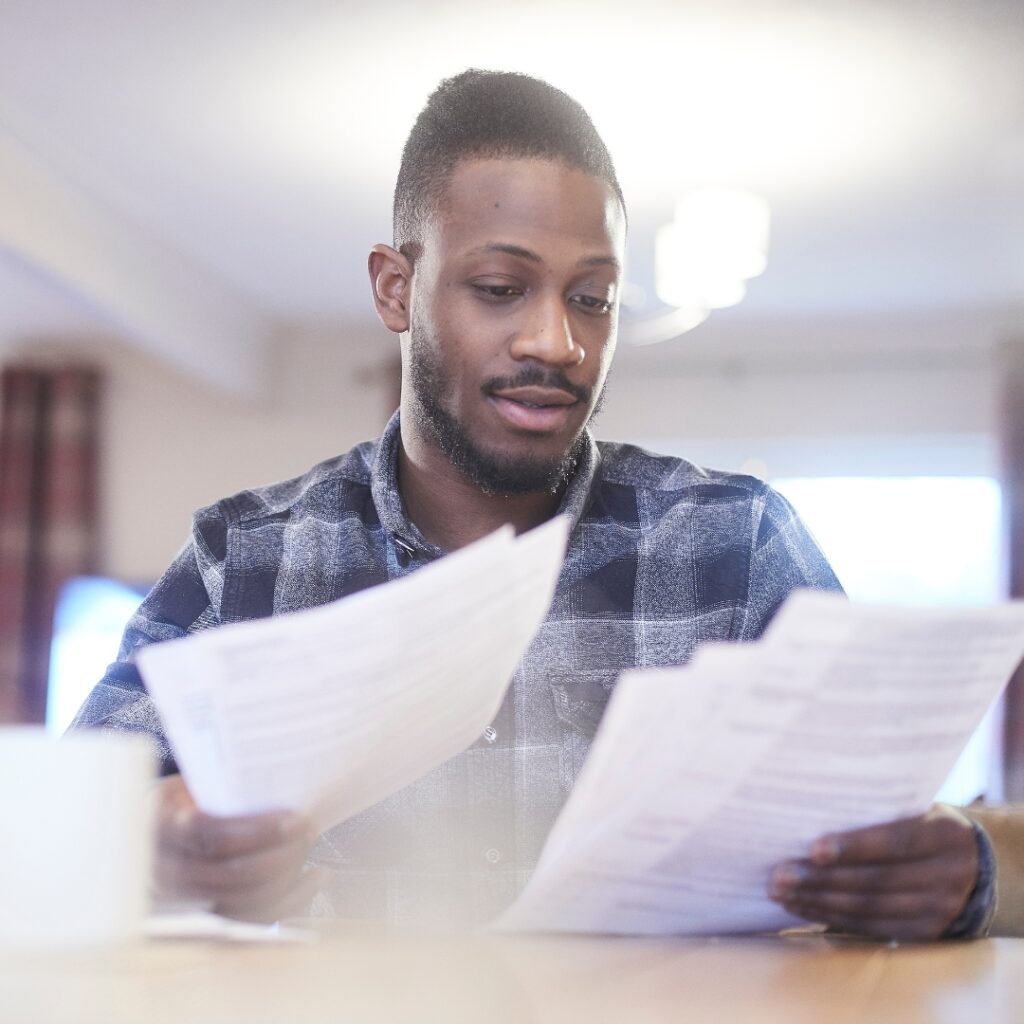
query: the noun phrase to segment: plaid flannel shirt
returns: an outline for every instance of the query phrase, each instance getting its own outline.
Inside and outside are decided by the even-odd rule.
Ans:
[[[584,451],[558,510],[574,523],[551,611],[522,659],[497,718],[474,745],[413,784],[320,837],[312,860],[331,869],[313,907],[316,913],[455,923],[487,920],[512,902],[533,869],[548,833],[577,776],[618,674],[628,668],[684,664],[702,642],[755,640],[791,589],[840,587],[817,545],[783,497],[755,478],[706,470],[627,445],[596,442],[587,434]],[[191,537],[128,625],[118,658],[84,704],[75,723],[147,732],[159,743],[165,772],[176,770],[157,715],[131,659],[136,648],[212,627],[316,606],[405,575],[444,553],[423,537],[404,511],[395,476],[401,424],[397,412],[378,442],[367,442],[291,481],[243,492],[196,512]],[[401,644],[402,622],[393,623],[395,642]]]

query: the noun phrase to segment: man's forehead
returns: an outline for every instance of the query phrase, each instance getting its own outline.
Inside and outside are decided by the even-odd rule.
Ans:
[[[587,255],[595,261],[609,257],[620,260],[625,230],[623,209],[613,189],[602,179],[558,161],[544,159],[484,158],[461,161],[453,170],[432,221],[434,238],[447,250],[475,251],[491,246],[518,247],[536,254],[538,245],[560,239],[565,244],[576,244],[594,250]]]
[[[540,253],[521,245],[498,241],[494,241],[485,243],[463,254],[469,257],[491,255],[509,255],[528,262],[539,263],[543,262],[543,257]],[[576,264],[581,268],[603,266],[609,266],[616,270],[621,270],[621,261],[613,252],[581,256]]]

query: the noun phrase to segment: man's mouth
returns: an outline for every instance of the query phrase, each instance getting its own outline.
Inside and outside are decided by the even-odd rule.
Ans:
[[[488,398],[507,424],[519,430],[541,433],[550,433],[562,429],[572,416],[572,411],[578,400],[575,396],[561,389],[536,386],[526,386],[496,390],[489,393]]]

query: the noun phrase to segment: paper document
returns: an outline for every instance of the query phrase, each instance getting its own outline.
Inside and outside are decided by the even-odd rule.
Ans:
[[[929,806],[964,746],[1024,654],[1024,602],[971,610],[899,609],[853,605],[839,595],[802,591],[791,596],[760,643],[703,647],[688,667],[628,672],[619,680],[579,780],[547,842],[536,872],[517,902],[497,924],[506,928],[646,934],[698,934],[773,930],[802,923],[766,897],[770,870],[783,859],[805,857],[815,837],[923,812]]]
[[[549,608],[567,543],[568,521],[559,517],[517,539],[509,527],[396,581],[311,610],[221,628],[142,649],[137,656],[140,671],[161,716],[178,764],[198,804],[207,812],[226,815],[289,807],[307,812],[322,830],[337,824],[419,778],[475,741],[495,716],[517,664]]]
[[[317,934],[310,929],[277,923],[263,924],[227,918],[209,912],[194,911],[190,912],[160,913],[151,915],[146,922],[145,934],[148,939],[220,941],[247,944],[311,943],[317,941]]]

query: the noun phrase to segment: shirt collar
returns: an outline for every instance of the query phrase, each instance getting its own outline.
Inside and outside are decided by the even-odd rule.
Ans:
[[[396,411],[388,422],[378,443],[371,473],[371,493],[382,525],[397,541],[430,557],[439,557],[446,552],[425,539],[406,513],[398,487],[397,474],[398,454],[401,437],[400,422],[400,411]],[[585,428],[579,460],[556,512],[570,519],[572,531],[576,528],[588,505],[592,488],[600,463],[600,452],[589,430]]]

